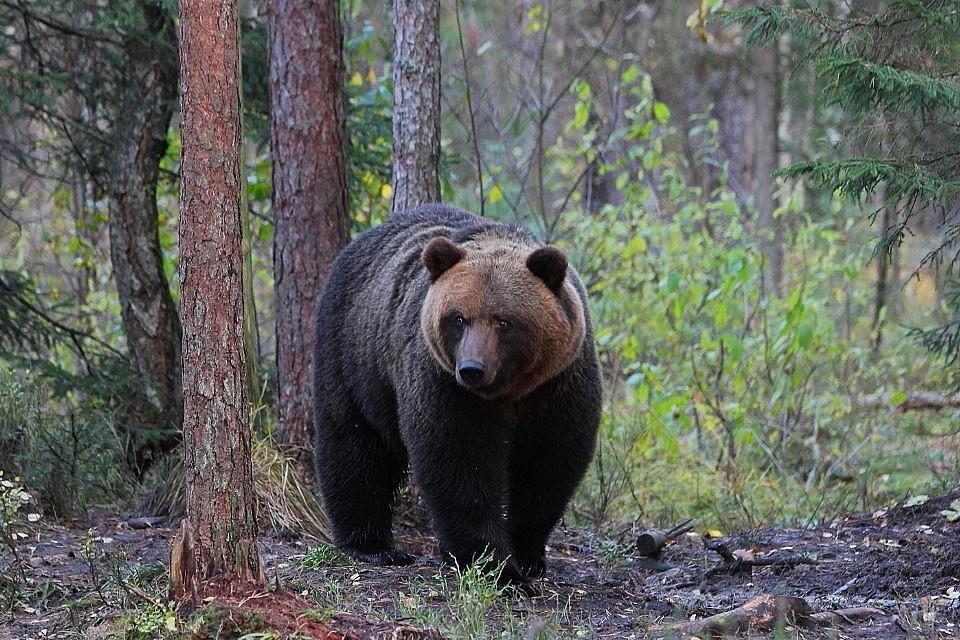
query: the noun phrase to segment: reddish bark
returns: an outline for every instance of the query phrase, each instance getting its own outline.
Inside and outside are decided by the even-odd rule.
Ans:
[[[242,230],[241,135],[237,0],[179,0],[180,27],[182,140],[180,253],[181,305],[183,332],[184,460],[187,491],[187,516],[171,558],[171,577],[176,595],[195,593],[214,575],[245,580],[263,578],[255,543],[256,539],[244,333]]]
[[[342,32],[337,0],[271,0],[268,13],[270,62],[269,81],[271,100],[271,147],[273,162],[274,260],[276,337],[279,408],[279,440],[300,447],[300,460],[308,450],[311,417],[310,370],[315,302],[325,284],[333,260],[348,240],[345,133],[345,113],[343,90]],[[309,474],[310,465],[301,465],[302,470]]]
[[[393,53],[393,111],[392,212],[402,211],[427,203],[440,201],[440,192],[438,167],[440,154],[440,71],[439,0],[393,0],[393,19],[395,34]]]

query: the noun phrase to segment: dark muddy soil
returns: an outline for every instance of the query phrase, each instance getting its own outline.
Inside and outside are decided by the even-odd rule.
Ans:
[[[499,598],[501,603],[480,615],[490,635],[523,638],[569,637],[622,638],[668,637],[672,622],[727,612],[762,594],[803,597],[814,612],[870,607],[879,611],[839,625],[837,629],[787,627],[785,637],[884,638],[960,638],[960,520],[952,522],[942,514],[960,494],[932,498],[915,506],[902,505],[809,529],[761,529],[713,540],[691,533],[668,545],[657,559],[639,557],[632,549],[633,533],[624,533],[616,540],[601,538],[583,530],[559,530],[548,553],[549,576],[539,583],[539,596]],[[419,533],[423,521],[403,524],[400,544],[425,558],[411,567],[383,568],[351,564],[339,558],[308,569],[300,559],[310,545],[273,536],[264,537],[262,552],[271,586],[283,585],[280,593],[243,593],[227,600],[227,611],[256,611],[262,627],[324,638],[451,638],[471,624],[468,599],[455,603],[451,572],[438,566],[433,539]],[[24,549],[26,570],[31,580],[31,595],[15,612],[0,619],[0,638],[104,638],[121,628],[118,616],[145,602],[151,588],[158,593],[173,531],[166,527],[134,528],[122,516],[103,516],[83,525],[48,527]],[[125,589],[110,574],[143,588]],[[93,581],[111,585],[97,592]]]

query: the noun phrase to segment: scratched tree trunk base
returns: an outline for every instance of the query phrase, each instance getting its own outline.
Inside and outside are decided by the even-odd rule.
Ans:
[[[219,570],[207,575],[197,570],[196,557],[197,552],[194,536],[187,520],[181,523],[171,548],[170,571],[171,597],[180,600],[190,598],[196,605],[211,591],[210,587],[219,588],[220,584],[210,585],[211,581],[221,578],[228,584],[232,582],[264,584],[266,579],[256,546],[250,547],[243,543],[239,544],[234,555],[218,559]]]
[[[183,332],[184,452],[187,516],[171,555],[171,592],[181,596],[199,593],[216,577],[218,582],[263,580],[262,566],[256,547],[256,525],[252,476],[250,414],[246,368],[243,283],[241,142],[238,23],[236,0],[213,3],[202,0],[181,0],[179,4],[180,27],[182,136],[180,261],[181,305]]]

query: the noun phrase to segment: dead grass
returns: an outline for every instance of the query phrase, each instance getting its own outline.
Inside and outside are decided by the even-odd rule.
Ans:
[[[320,504],[310,489],[299,477],[294,459],[282,451],[270,437],[253,442],[252,455],[257,515],[263,529],[270,529],[281,535],[303,536],[327,544],[331,544],[330,526]],[[146,507],[150,512],[176,523],[186,516],[185,484],[182,461],[173,468],[166,482],[148,498]]]

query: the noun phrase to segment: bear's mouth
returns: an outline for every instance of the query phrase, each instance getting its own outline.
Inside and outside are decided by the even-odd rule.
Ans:
[[[460,380],[458,376],[455,376],[458,386],[484,399],[494,399],[504,394],[503,384],[497,377],[491,383],[483,385],[472,385],[466,384]]]

